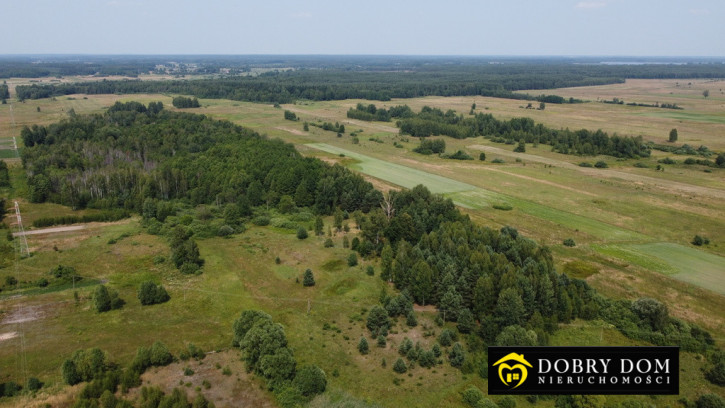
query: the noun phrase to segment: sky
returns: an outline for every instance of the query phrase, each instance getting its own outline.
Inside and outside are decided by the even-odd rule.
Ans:
[[[0,54],[284,54],[467,55],[645,56],[725,56],[725,0],[385,0],[255,0],[0,0],[3,19],[3,34],[0,38]]]

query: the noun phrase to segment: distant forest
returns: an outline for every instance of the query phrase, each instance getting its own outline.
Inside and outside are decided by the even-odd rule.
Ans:
[[[576,63],[560,59],[510,59],[503,62],[480,58],[371,57],[369,61],[354,57],[311,57],[252,58],[232,57],[174,64],[183,68],[181,74],[220,74],[215,78],[159,81],[111,80],[89,83],[36,84],[16,87],[19,100],[43,98],[80,93],[95,94],[171,93],[190,95],[200,98],[218,98],[244,101],[290,103],[298,99],[321,100],[363,99],[385,101],[395,98],[409,98],[433,95],[442,96],[483,96],[533,100],[538,97],[513,92],[526,89],[542,90],[563,87],[600,85],[623,82],[627,78],[725,78],[725,67],[722,63],[622,65],[605,65],[593,63]],[[154,70],[154,63],[163,61],[140,59],[135,61],[115,61],[84,63],[73,62],[33,63],[18,61],[3,61],[0,77],[17,76],[58,76],[75,74],[96,75],[122,74],[133,76]],[[248,72],[251,65],[273,69],[290,69],[284,71],[274,70],[258,75],[221,75],[220,72]],[[556,103],[557,97],[545,102]]]

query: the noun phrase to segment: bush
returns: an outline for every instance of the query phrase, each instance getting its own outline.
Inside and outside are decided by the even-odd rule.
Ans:
[[[61,367],[61,372],[63,380],[66,384],[70,385],[74,385],[81,382],[81,378],[78,372],[77,368],[75,364],[72,360],[65,360]]]
[[[597,161],[594,166],[594,167],[599,168],[608,168],[608,164],[606,162],[602,161]]]
[[[511,205],[503,203],[499,204],[494,204],[491,206],[495,209],[503,211],[509,211],[513,210],[513,207]]]
[[[354,253],[352,253],[348,256],[347,261],[348,266],[353,267],[357,265],[358,264],[357,255]]]
[[[297,121],[298,119],[295,113],[291,111],[287,110],[285,110],[284,113],[284,119],[287,120],[293,121]]]
[[[164,366],[169,364],[173,361],[173,357],[166,346],[162,343],[156,340],[151,347],[150,352],[150,361],[151,365],[156,366]]]
[[[298,239],[303,240],[309,237],[306,229],[303,227],[299,227],[297,230],[297,234],[296,234]]]
[[[699,235],[695,235],[692,241],[691,242],[693,245],[700,246],[709,244],[710,242],[708,238],[705,238]]]
[[[164,303],[170,299],[168,293],[162,285],[157,285],[151,281],[146,281],[141,284],[138,293],[138,298],[142,305],[151,305],[160,303]]]
[[[472,157],[465,152],[461,150],[459,150],[452,154],[448,154],[442,155],[440,156],[447,159],[462,160],[473,160],[473,157]]]
[[[38,378],[34,377],[30,377],[28,380],[26,388],[31,391],[36,391],[42,388],[43,384]]]
[[[323,370],[315,365],[306,365],[299,370],[295,376],[293,383],[299,390],[302,395],[309,397],[324,392],[327,384],[326,376]]]
[[[331,238],[327,238],[324,243],[324,247],[326,248],[330,248],[334,247],[334,243],[332,239]]]
[[[224,225],[219,228],[217,235],[223,237],[225,237],[233,234],[234,233],[234,229],[228,225]]]
[[[396,373],[402,374],[406,372],[408,368],[402,358],[398,358],[394,364],[393,369]]]
[[[486,154],[483,152],[482,151],[479,155],[479,160],[481,161],[485,161],[486,159]]]
[[[587,162],[582,162],[578,164],[580,165],[578,166],[583,167],[590,168],[594,166],[591,163]]]
[[[252,221],[252,223],[258,226],[266,226],[270,224],[271,220],[269,217],[265,216],[257,216],[259,217],[255,217]]]
[[[366,268],[366,274],[369,276],[374,276],[375,272],[374,266],[370,265],[369,264]]]
[[[711,394],[704,394],[699,397],[694,405],[698,408],[725,408],[725,400],[717,394]]]
[[[563,245],[567,246],[568,247],[572,247],[576,246],[575,242],[572,238],[568,238],[563,241]]]
[[[99,285],[94,292],[93,298],[94,300],[94,306],[97,312],[101,313],[122,307],[125,302],[118,297],[118,292],[112,289],[108,289],[105,285]]]
[[[492,163],[498,164],[502,164],[505,163],[505,160],[498,158],[494,159],[493,158]]]
[[[196,263],[186,262],[181,265],[180,270],[181,274],[191,275],[196,274],[200,272],[200,267]]]
[[[475,386],[471,385],[462,393],[463,401],[470,406],[476,408],[479,402],[484,396],[482,392]]]
[[[18,395],[21,389],[22,389],[21,386],[16,383],[12,381],[11,381],[4,384],[0,384],[1,387],[2,385],[2,392],[0,395],[3,395],[7,397],[12,397]]]

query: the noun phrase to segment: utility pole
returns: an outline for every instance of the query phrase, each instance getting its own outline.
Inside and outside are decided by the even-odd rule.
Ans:
[[[14,201],[16,215],[17,221],[17,225],[20,231],[19,233],[22,239],[21,244],[21,254],[23,253],[22,248],[24,245],[26,255],[28,256],[30,255],[27,240],[23,226],[18,202]]]

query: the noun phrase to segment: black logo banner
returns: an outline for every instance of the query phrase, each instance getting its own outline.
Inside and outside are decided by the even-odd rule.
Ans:
[[[515,394],[568,394],[675,395],[679,394],[679,347],[492,347],[488,347],[488,393],[492,395]]]

